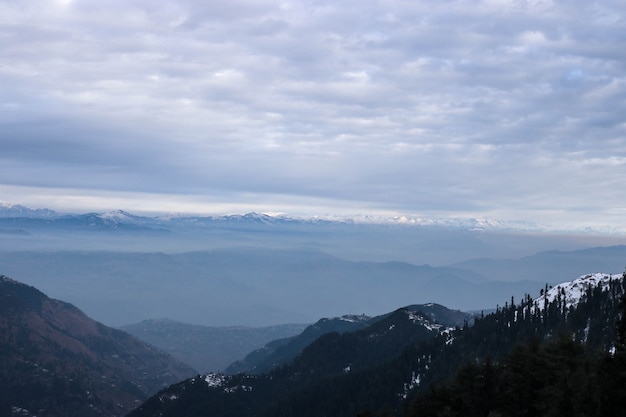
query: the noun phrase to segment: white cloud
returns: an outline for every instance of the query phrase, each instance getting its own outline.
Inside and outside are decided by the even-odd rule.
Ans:
[[[0,109],[1,183],[5,186],[82,190],[86,197],[98,192],[150,193],[184,199],[207,192],[224,194],[223,201],[253,194],[280,212],[274,201],[293,207],[310,197],[337,206],[354,205],[414,212],[484,213],[540,220],[545,206],[565,214],[584,207],[590,218],[601,218],[609,210],[626,205],[613,188],[624,177],[626,93],[623,24],[625,6],[618,2],[603,2],[602,6],[582,2],[517,1],[447,2],[288,2],[250,1],[202,3],[182,0],[93,2],[78,0],[57,2],[0,2]]]

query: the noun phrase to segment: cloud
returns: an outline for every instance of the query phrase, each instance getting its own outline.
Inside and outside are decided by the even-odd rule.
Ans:
[[[331,210],[343,207],[465,215],[482,214],[542,221],[546,207],[574,220],[597,219],[625,208],[626,202],[615,188],[624,177],[626,152],[626,53],[623,47],[624,6],[621,2],[481,1],[274,2],[244,1],[222,3],[175,0],[94,2],[77,0],[65,1],[0,2],[0,131],[0,185],[55,190],[71,189],[87,198],[101,193],[151,193],[169,201],[211,194],[215,199],[235,205],[254,194],[254,203],[280,211],[301,201]]]

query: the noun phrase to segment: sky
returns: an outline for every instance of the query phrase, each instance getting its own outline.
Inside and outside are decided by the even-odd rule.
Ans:
[[[119,209],[140,212],[230,213],[256,211],[308,214],[382,213],[523,220],[548,224],[626,226],[626,5],[625,1],[478,1],[321,1],[231,0],[227,2],[180,0],[0,0],[0,200],[68,211]]]

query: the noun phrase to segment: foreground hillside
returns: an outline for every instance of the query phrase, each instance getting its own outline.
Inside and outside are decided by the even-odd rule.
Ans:
[[[477,317],[473,326],[466,325],[453,329],[440,324],[416,309],[400,309],[364,329],[352,332],[326,334],[309,345],[291,362],[260,375],[241,374],[232,376],[210,374],[187,380],[163,390],[129,415],[133,417],[154,416],[208,416],[235,417],[254,416],[311,417],[329,415],[337,417],[382,415],[435,416],[456,416],[471,415],[455,396],[427,397],[434,387],[444,387],[465,363],[495,363],[502,367],[514,360],[517,347],[534,341],[541,358],[549,363],[551,355],[563,365],[563,375],[572,370],[568,357],[575,363],[586,363],[580,358],[598,358],[618,372],[598,374],[597,378],[616,377],[618,382],[607,385],[608,395],[623,381],[626,369],[609,352],[621,352],[622,339],[616,339],[615,330],[620,315],[619,302],[624,293],[624,275],[594,274],[551,288],[543,288],[541,297],[534,299],[529,296],[516,303],[514,299],[508,300],[492,314]],[[549,415],[529,412],[516,413],[494,407],[472,415],[494,416],[523,415]],[[573,413],[552,415],[577,415],[576,403],[570,402],[562,408],[550,408],[551,412],[569,408]],[[560,340],[568,341],[554,348],[542,345],[544,341],[555,344]],[[595,409],[593,415],[610,411],[613,406]],[[535,383],[554,388],[549,382],[540,379]],[[607,367],[594,367],[596,374],[605,371]],[[559,395],[567,396],[567,390],[555,390]],[[547,366],[545,379],[551,379]],[[526,374],[519,373],[520,378],[527,378]]]
[[[0,275],[0,416],[18,415],[43,417],[70,416],[82,417],[123,415],[139,404],[150,395],[167,385],[195,374],[193,370],[153,347],[121,331],[107,327],[89,318],[74,306],[48,297],[36,289]]]

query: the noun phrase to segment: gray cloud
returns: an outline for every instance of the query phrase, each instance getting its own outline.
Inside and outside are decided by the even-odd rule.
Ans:
[[[348,206],[357,209],[511,217],[540,221],[614,221],[626,202],[618,188],[626,173],[626,53],[624,49],[624,6],[620,1],[602,3],[534,1],[304,2],[237,1],[224,3],[175,0],[99,2],[62,0],[17,2],[0,1],[0,132],[0,185],[14,194],[2,198],[25,203],[31,186],[57,196],[68,190],[92,202],[99,192],[154,193],[165,200],[210,197],[205,203],[208,212],[212,201],[259,204],[259,209],[294,208],[317,200],[330,211]],[[128,199],[127,210],[137,202]]]

